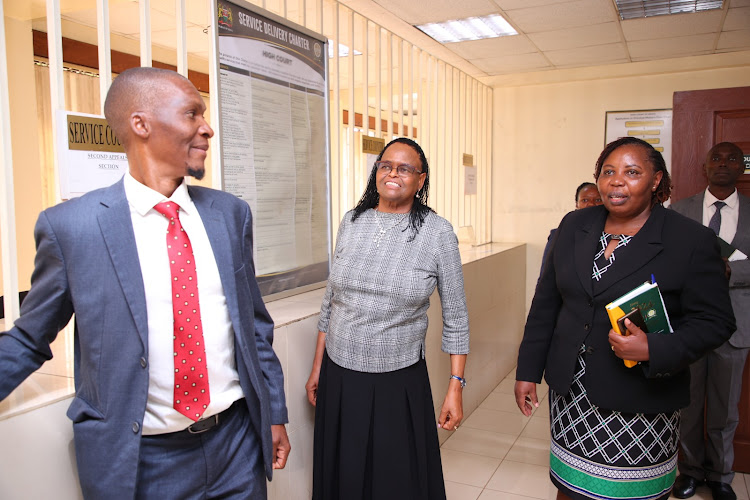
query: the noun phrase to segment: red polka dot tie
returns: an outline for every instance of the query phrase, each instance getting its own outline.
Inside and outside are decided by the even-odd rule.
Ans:
[[[178,412],[195,421],[202,415],[210,402],[209,386],[199,302],[196,268],[191,243],[179,220],[179,207],[176,203],[169,201],[157,204],[154,208],[169,220],[166,239],[171,273],[174,339],[174,397],[173,406]]]

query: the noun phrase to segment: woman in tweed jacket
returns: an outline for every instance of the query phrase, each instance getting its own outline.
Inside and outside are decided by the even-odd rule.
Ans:
[[[429,183],[428,163],[420,146],[410,139],[398,138],[387,145],[376,161],[366,189],[358,205],[343,218],[338,234],[331,272],[321,310],[317,346],[311,374],[306,386],[309,401],[316,407],[313,482],[313,499],[445,499],[445,495],[436,426],[454,431],[463,418],[462,395],[464,368],[469,347],[469,328],[458,243],[451,224],[426,206]],[[442,350],[451,355],[452,378],[436,425],[424,354],[429,298],[437,286],[441,298],[443,322]]]

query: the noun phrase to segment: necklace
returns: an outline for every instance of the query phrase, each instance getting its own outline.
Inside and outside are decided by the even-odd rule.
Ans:
[[[386,233],[397,226],[405,219],[409,212],[403,214],[397,221],[388,227],[384,227],[381,222],[378,210],[374,209],[375,213],[375,217],[378,228],[378,232],[374,235],[373,241],[378,248],[381,241]]]

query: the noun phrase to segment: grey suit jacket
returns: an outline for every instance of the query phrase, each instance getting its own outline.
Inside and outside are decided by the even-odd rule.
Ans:
[[[729,262],[732,271],[729,284],[730,290],[730,295],[737,325],[737,329],[728,342],[736,348],[745,348],[750,347],[750,260]],[[750,257],[750,198],[738,193],[739,199],[739,214],[737,232],[731,244]],[[684,215],[702,223],[703,217],[703,211],[704,191],[693,196],[674,203],[671,208]]]
[[[67,412],[73,424],[79,477],[85,498],[134,498],[141,433],[148,393],[148,328],[144,287],[128,203],[121,180],[108,188],[100,189],[50,208],[40,214],[35,230],[37,250],[31,288],[21,308],[21,315],[11,330],[0,334],[0,399],[4,398],[21,382],[51,356],[49,345],[75,312],[74,356],[76,395]],[[252,220],[248,204],[224,192],[189,186],[189,192],[203,220],[219,271],[235,336],[236,363],[241,385],[255,430],[261,439],[267,477],[272,473],[272,442],[270,426],[287,422],[282,370],[272,348],[273,324],[258,291],[252,257]]]

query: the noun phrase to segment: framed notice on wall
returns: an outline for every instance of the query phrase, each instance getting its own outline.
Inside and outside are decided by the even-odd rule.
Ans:
[[[59,109],[56,114],[58,145],[56,149],[58,157],[60,193],[61,199],[65,200],[80,196],[89,191],[111,185],[120,179],[128,170],[128,162],[122,146],[103,116],[71,112]]]
[[[605,123],[605,145],[618,138],[627,136],[640,138],[649,143],[656,149],[661,152],[669,172],[671,172],[672,140],[672,109],[658,109],[656,110],[621,111],[606,112]]]
[[[222,188],[248,202],[253,214],[254,256],[259,285],[264,296],[292,293],[316,286],[327,279],[329,270],[330,226],[328,195],[329,167],[327,53],[326,38],[243,1],[215,1],[217,30]]]

